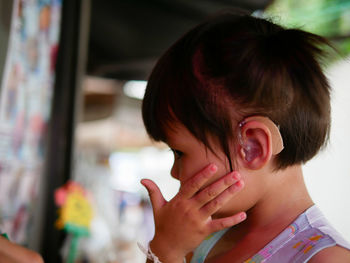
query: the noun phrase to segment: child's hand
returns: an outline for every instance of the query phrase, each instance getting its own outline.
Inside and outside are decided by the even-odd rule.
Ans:
[[[200,190],[205,184],[215,173],[217,169],[215,165],[209,165],[182,185],[178,193],[173,199],[168,202],[165,200],[156,184],[150,180],[145,179],[141,181],[148,190],[152,204],[155,222],[155,235],[150,244],[152,251],[163,262],[169,263],[176,262],[182,262],[186,254],[194,250],[209,234],[234,225],[239,223],[246,218],[246,214],[242,212],[229,217],[217,219],[212,219],[211,216],[223,206],[236,193],[243,187],[243,183],[238,172],[232,172],[222,177],[215,182],[201,190]]]

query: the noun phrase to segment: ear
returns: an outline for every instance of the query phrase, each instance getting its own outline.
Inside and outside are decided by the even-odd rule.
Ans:
[[[256,170],[260,169],[266,165],[271,159],[273,153],[272,144],[272,136],[269,128],[262,122],[255,120],[251,120],[249,121],[245,121],[241,123],[240,128],[238,152],[240,161],[243,165],[245,167],[249,169]]]

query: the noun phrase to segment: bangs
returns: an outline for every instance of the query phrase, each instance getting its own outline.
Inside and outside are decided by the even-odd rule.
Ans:
[[[206,91],[202,88],[200,88],[200,84],[193,72],[192,58],[195,51],[190,47],[195,45],[187,45],[180,40],[161,57],[153,71],[148,82],[142,106],[142,113],[144,124],[148,134],[153,140],[166,142],[167,138],[167,131],[175,128],[176,123],[181,123],[197,138],[202,141],[207,145],[206,135],[207,131],[204,127],[217,126],[211,120],[207,110],[205,108],[207,98]]]
[[[184,50],[178,50],[178,48],[174,48],[168,51],[158,62],[151,75],[148,81],[145,95],[143,100],[142,109],[142,117],[148,134],[153,140],[166,142],[167,138],[166,134],[169,129],[175,129],[174,125],[179,122],[185,125],[190,131],[196,135],[196,125],[190,125],[193,120],[199,119],[195,116],[200,111],[196,99],[195,88],[198,84],[192,72],[191,53],[188,49],[185,54]]]

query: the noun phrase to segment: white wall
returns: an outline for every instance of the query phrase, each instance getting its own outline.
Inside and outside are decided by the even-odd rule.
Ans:
[[[326,149],[304,166],[304,177],[310,193],[313,199],[336,229],[350,242],[350,60],[335,63],[330,69],[328,75],[333,89],[332,98],[332,127],[330,139],[330,143]]]

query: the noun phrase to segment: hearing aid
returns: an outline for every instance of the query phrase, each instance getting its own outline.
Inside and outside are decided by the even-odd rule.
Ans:
[[[283,141],[280,131],[276,124],[272,120],[267,117],[259,116],[252,116],[246,118],[239,123],[239,131],[238,136],[239,142],[242,147],[242,152],[246,160],[249,162],[253,160],[261,154],[261,149],[257,141],[253,139],[248,139],[244,141],[242,137],[242,133],[241,130],[243,126],[247,123],[251,121],[258,121],[266,125],[271,133],[272,147],[272,154],[275,155],[279,154],[284,148]]]
[[[249,162],[253,161],[256,157],[260,156],[262,151],[261,152],[261,148],[259,145],[256,141],[257,140],[249,139],[242,145],[243,154],[246,160]]]

